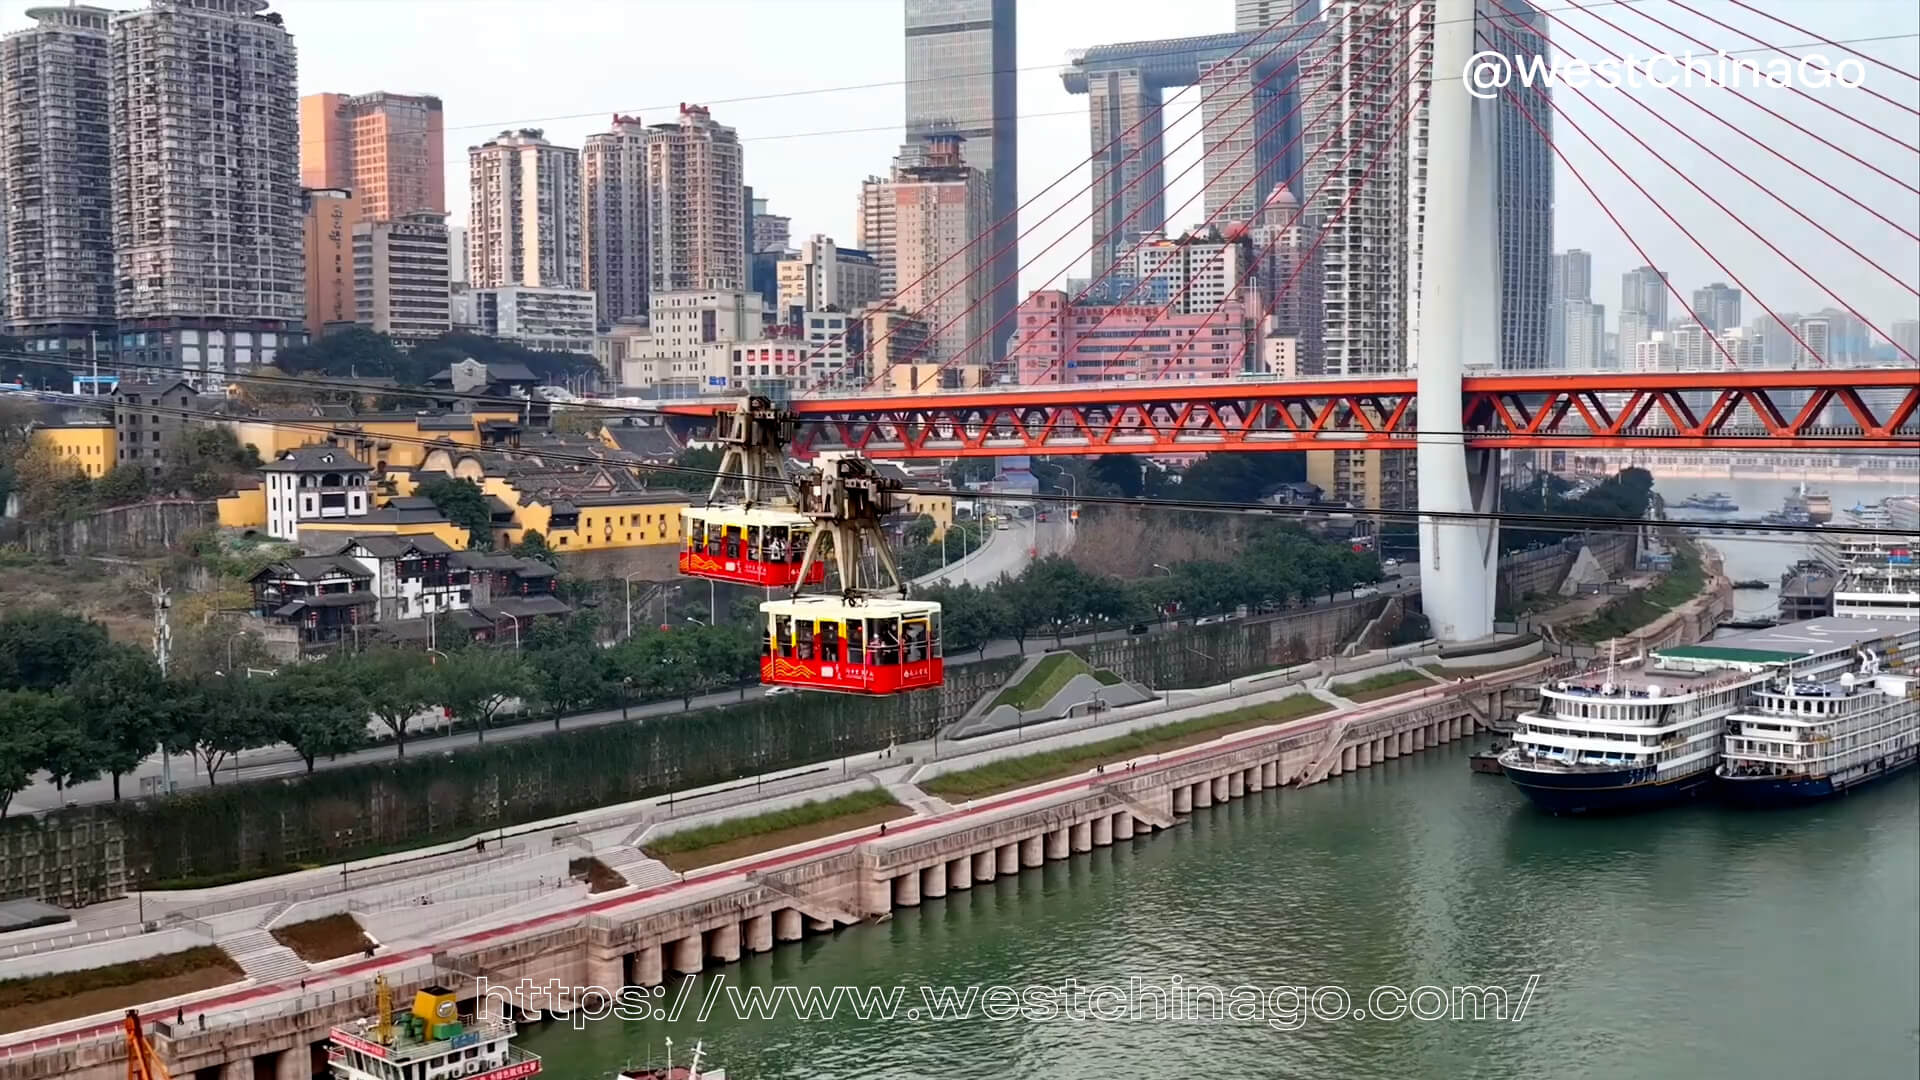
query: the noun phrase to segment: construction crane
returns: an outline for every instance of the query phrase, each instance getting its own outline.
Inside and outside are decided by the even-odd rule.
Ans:
[[[127,1049],[128,1069],[127,1080],[172,1080],[171,1075],[150,1042],[143,1033],[139,1011],[129,1009],[125,1015],[124,1026]]]

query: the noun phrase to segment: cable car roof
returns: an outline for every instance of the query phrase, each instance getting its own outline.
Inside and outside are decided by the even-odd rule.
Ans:
[[[940,603],[924,600],[903,600],[895,598],[868,598],[854,605],[836,595],[809,595],[800,597],[762,602],[759,609],[764,614],[813,619],[830,618],[854,619],[900,617],[936,614],[940,611]]]
[[[739,505],[723,505],[707,507],[690,507],[683,511],[684,517],[725,524],[764,527],[788,527],[809,526],[814,523],[812,518],[792,510],[761,508],[749,508]]]

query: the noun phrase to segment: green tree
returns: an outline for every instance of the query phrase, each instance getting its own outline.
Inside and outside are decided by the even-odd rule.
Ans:
[[[170,681],[169,701],[172,708],[164,734],[169,752],[194,754],[207,771],[209,787],[217,783],[218,770],[240,752],[276,742],[276,721],[271,712],[261,680],[236,678],[229,675]]]
[[[49,695],[31,691],[0,691],[0,820],[4,820],[12,798],[32,785],[35,776],[44,763],[44,744],[47,715],[51,702]]]
[[[434,703],[434,680],[427,663],[419,655],[394,649],[368,651],[355,658],[356,672],[355,679],[363,695],[365,708],[393,733],[400,758],[404,757],[409,725],[414,718]]]
[[[555,729],[559,730],[562,717],[568,713],[579,711],[604,699],[607,692],[607,669],[602,651],[595,646],[574,643],[529,653],[534,695],[551,713]]]
[[[105,750],[97,743],[69,697],[60,693],[47,694],[41,709],[40,767],[46,771],[54,783],[57,791],[63,794],[70,786],[97,778],[104,768]]]
[[[122,777],[136,768],[159,744],[168,718],[167,686],[158,666],[144,652],[118,645],[79,672],[67,689],[73,705],[99,755],[100,767],[111,776],[113,800],[120,801]]]
[[[83,514],[94,505],[92,482],[76,463],[59,455],[45,441],[32,441],[15,456],[10,464],[11,488],[20,495],[22,519],[32,521],[70,518]]]
[[[94,495],[103,505],[114,506],[138,502],[147,497],[151,487],[148,469],[136,464],[121,464],[109,471],[94,484]]]
[[[300,755],[310,775],[314,770],[317,758],[352,751],[367,742],[367,705],[357,686],[357,664],[331,660],[286,668],[281,674],[259,681],[279,740],[287,743]]]
[[[387,336],[361,327],[354,327],[331,332],[305,345],[282,349],[276,354],[275,367],[290,374],[369,378],[390,378],[403,383],[421,382],[417,363]]]
[[[522,534],[521,539],[512,546],[510,553],[517,557],[535,559],[554,567],[558,567],[558,556],[548,544],[543,534],[537,529],[528,529]]]
[[[32,608],[0,615],[0,689],[51,690],[70,681],[76,672],[108,654],[110,644],[106,629],[100,623],[45,608]]]
[[[418,486],[416,494],[431,500],[450,522],[467,530],[471,549],[490,550],[492,546],[491,511],[486,497],[479,486],[471,480],[438,476],[426,480]]]
[[[186,490],[201,498],[213,498],[232,491],[237,477],[259,467],[262,463],[256,447],[240,444],[232,430],[225,426],[203,426],[191,428],[172,448],[157,486],[162,491]]]
[[[470,721],[475,725],[477,741],[484,742],[484,733],[499,713],[516,698],[531,696],[531,680],[522,657],[515,651],[467,648],[452,652],[432,668],[435,697],[459,720]]]

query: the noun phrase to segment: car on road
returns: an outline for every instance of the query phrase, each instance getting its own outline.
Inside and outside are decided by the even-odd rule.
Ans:
[[[1136,636],[1144,636],[1150,632],[1150,626],[1143,622],[1131,625],[1128,631],[1129,635]]]
[[[781,696],[798,693],[799,691],[797,687],[785,685],[775,685],[764,688],[763,697],[772,697]]]
[[[1379,595],[1379,590],[1371,587],[1360,587],[1353,590],[1353,597],[1357,599],[1371,597]]]
[[[1383,568],[1388,569],[1392,569],[1397,568],[1400,564],[1400,560],[1393,558],[1387,558],[1382,561]]]
[[[1009,530],[1010,526],[1008,522],[1004,520],[1001,520],[995,525],[996,531],[1005,531]]]

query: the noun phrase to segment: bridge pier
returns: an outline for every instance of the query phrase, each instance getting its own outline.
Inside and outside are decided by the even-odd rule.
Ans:
[[[1173,813],[1178,814],[1190,814],[1193,809],[1193,789],[1187,785],[1181,785],[1173,791]]]
[[[920,870],[920,894],[928,899],[944,897],[948,891],[947,883],[946,862],[941,862]]]
[[[741,955],[741,928],[738,922],[730,922],[711,931],[711,945],[710,954],[713,959],[723,963],[737,962]]]
[[[759,953],[770,951],[774,945],[773,917],[770,913],[751,917],[745,924],[745,949],[750,952]]]
[[[678,974],[697,974],[702,970],[704,963],[702,936],[697,933],[675,940],[672,947],[672,969]]]
[[[786,942],[801,940],[804,934],[802,913],[796,909],[788,908],[776,912],[774,929],[776,940]]]
[[[1051,830],[1045,835],[1044,841],[1045,847],[1045,858],[1050,861],[1066,860],[1070,852],[1068,829],[1063,827]]]
[[[274,1064],[274,1080],[312,1080],[312,1066],[310,1049],[303,1044],[280,1052],[276,1057]]]
[[[1209,808],[1213,803],[1213,784],[1209,781],[1203,781],[1192,785],[1192,806],[1196,809]]]
[[[1092,820],[1091,825],[1091,841],[1094,846],[1110,846],[1113,842],[1114,816],[1110,815],[1103,815]]]
[[[1090,852],[1093,846],[1092,839],[1092,826],[1090,821],[1084,821],[1072,825],[1070,831],[1070,840],[1071,850],[1076,853]]]
[[[1136,827],[1133,815],[1129,812],[1123,811],[1115,816],[1113,823],[1113,839],[1117,841],[1124,841],[1131,840],[1134,836]]]
[[[921,879],[919,871],[910,870],[893,878],[893,905],[897,907],[917,907],[921,901]]]
[[[972,864],[972,856],[963,856],[949,861],[947,865],[947,884],[949,889],[970,889],[973,883]]]
[[[1042,836],[1037,835],[1023,839],[1020,843],[1020,865],[1024,868],[1031,868],[1041,866],[1045,860],[1044,846],[1047,840]]]

